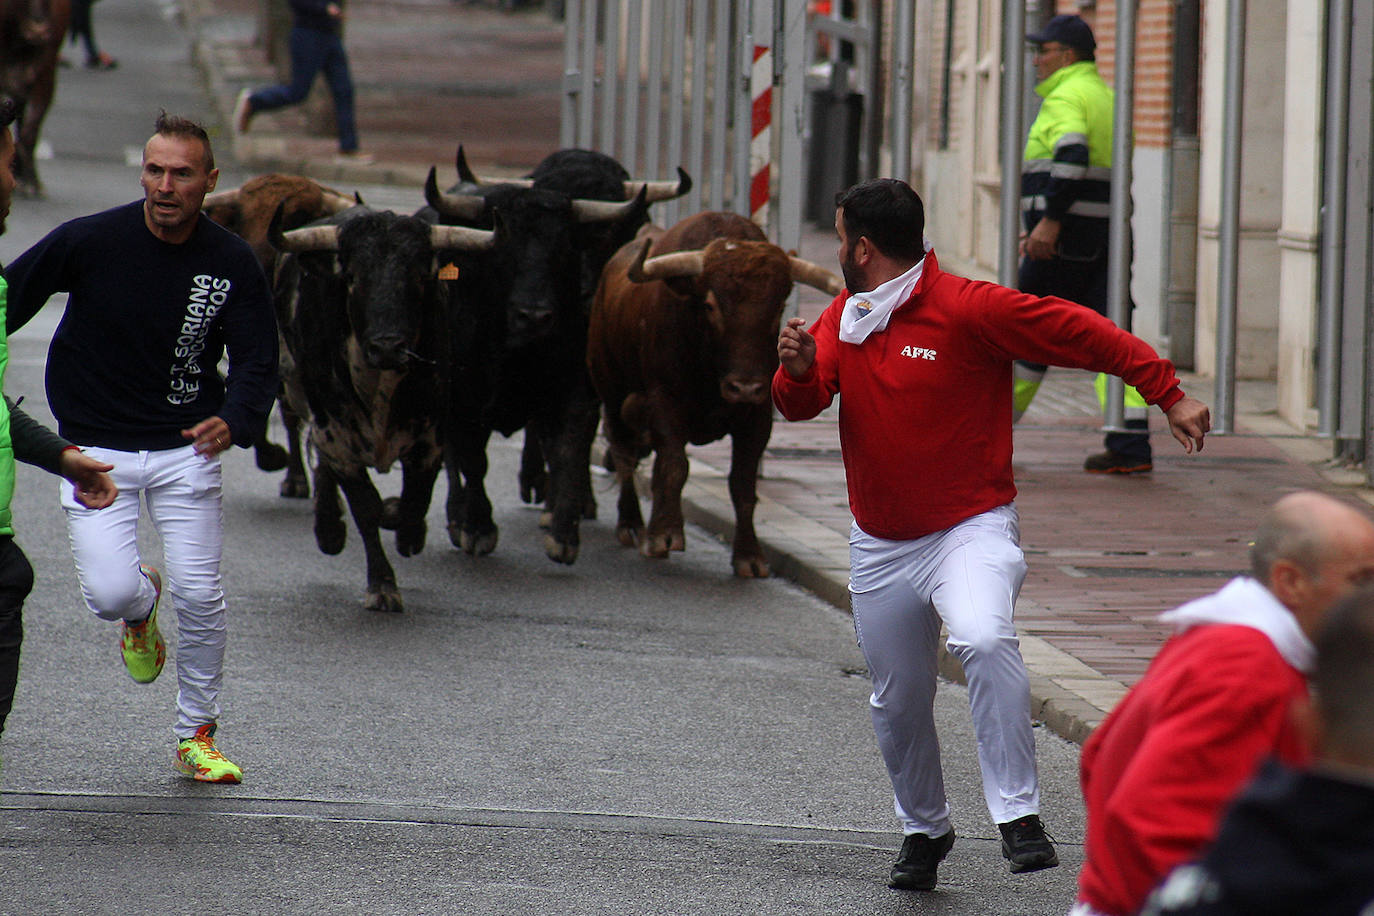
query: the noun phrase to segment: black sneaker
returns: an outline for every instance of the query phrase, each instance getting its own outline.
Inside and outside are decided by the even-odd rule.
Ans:
[[[1056,851],[1038,816],[1032,814],[998,826],[1002,836],[1002,854],[1010,863],[1010,871],[1015,874],[1058,866],[1059,862]]]
[[[905,837],[898,858],[891,871],[889,883],[890,888],[902,890],[930,890],[935,887],[937,866],[946,856],[954,844],[955,834],[952,829],[941,836],[933,838],[923,834],[910,834]]]
[[[1132,474],[1147,473],[1152,471],[1152,461],[1148,458],[1135,458],[1110,450],[1089,456],[1084,463],[1084,470],[1093,473],[1122,474]]]

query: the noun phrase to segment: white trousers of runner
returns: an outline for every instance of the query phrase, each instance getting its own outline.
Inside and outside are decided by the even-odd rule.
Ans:
[[[222,471],[219,457],[205,458],[190,447],[152,451],[124,451],[95,447],[84,448],[87,455],[115,466],[110,475],[120,492],[112,506],[90,511],[73,500],[72,485],[62,480],[59,487],[80,586],[87,606],[102,620],[145,620],[154,602],[155,589],[139,569],[141,561],[137,533],[142,501],[163,546],[163,595],[159,618],[164,622],[169,605],[177,614],[176,670],[178,679],[177,720],[173,730],[178,738],[191,737],[200,725],[218,720],[223,661],[226,642],[226,609],[220,569],[223,542]]]
[[[1039,811],[1039,791],[1029,699],[1029,680],[1013,624],[1013,607],[1028,569],[1019,543],[1019,518],[1013,503],[980,514],[944,530],[914,540],[894,541],[872,537],[853,524],[850,541],[851,567],[850,589],[856,634],[872,678],[871,713],[875,732],[894,790],[894,808],[905,834],[942,835],[950,829],[950,811],[944,786],[934,711],[941,620],[948,631],[947,648],[962,663],[967,679],[985,799],[994,822],[1001,824]]]

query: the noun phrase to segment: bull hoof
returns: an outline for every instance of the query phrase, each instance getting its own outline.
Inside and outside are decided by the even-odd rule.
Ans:
[[[542,530],[549,530],[552,526],[552,521],[553,519],[552,512],[546,510],[540,513],[538,521],[538,527]]]
[[[383,501],[378,523],[380,529],[395,531],[401,526],[401,503],[399,497],[389,497]]]
[[[526,504],[534,505],[544,502],[546,498],[546,476],[541,474],[537,477],[526,478],[522,473],[519,478],[519,489],[521,500]]]
[[[427,525],[422,522],[417,525],[407,525],[396,528],[396,547],[401,556],[407,557],[419,554],[424,549],[427,533]]]
[[[571,566],[576,560],[579,550],[577,545],[559,543],[552,535],[546,535],[544,539],[544,548],[547,556],[555,562]]]
[[[280,495],[285,498],[300,499],[310,498],[310,488],[307,480],[299,476],[289,474],[283,480],[279,488]]]
[[[629,525],[619,525],[616,530],[617,539],[622,546],[631,548],[635,547],[639,544],[640,534],[639,528]]]
[[[760,556],[752,557],[736,557],[732,560],[735,576],[743,578],[765,578],[770,577],[771,571],[768,563]]]
[[[663,535],[651,535],[644,538],[640,546],[640,552],[644,557],[652,559],[664,559],[668,557],[670,548],[669,538]]]
[[[288,459],[287,451],[281,446],[274,443],[265,442],[255,446],[255,462],[258,469],[267,472],[273,472],[281,470],[287,467]]]
[[[483,556],[491,554],[497,545],[498,539],[498,530],[494,528],[488,532],[482,533],[469,532],[465,530],[459,532],[459,546],[465,553],[475,556]]]
[[[329,522],[317,520],[315,526],[315,533],[317,544],[320,550],[327,555],[337,555],[342,551],[346,543],[347,529],[340,519]]]
[[[376,586],[370,586],[365,597],[364,604],[365,609],[378,612],[399,613],[403,611],[403,603],[397,587],[394,583],[383,583]]]

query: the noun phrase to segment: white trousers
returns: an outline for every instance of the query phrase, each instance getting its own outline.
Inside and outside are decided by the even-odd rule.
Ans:
[[[139,572],[138,526],[141,494],[163,547],[163,594],[159,620],[165,623],[169,606],[177,615],[176,665],[178,681],[178,718],[173,730],[178,738],[190,737],[201,724],[217,721],[226,633],[226,612],[220,567],[223,539],[220,460],[201,456],[190,445],[178,449],[130,452],[91,447],[85,453],[115,466],[110,475],[120,491],[113,505],[100,510],[88,510],[73,499],[71,485],[62,480],[59,489],[82,593],[87,606],[103,620],[144,620],[154,603],[154,586]]]
[[[907,542],[873,538],[854,525],[851,529],[851,596],[856,633],[872,678],[871,712],[876,735],[894,790],[894,810],[905,832],[938,836],[950,829],[950,812],[945,792],[933,710],[937,681],[937,658],[941,619],[948,631],[947,647],[962,663],[967,679],[985,799],[994,822],[1004,823],[1039,811],[1038,779],[1029,706],[1029,681],[1013,625],[1013,607],[1027,570],[1019,542],[1019,520],[1013,503],[972,517],[948,529]]]

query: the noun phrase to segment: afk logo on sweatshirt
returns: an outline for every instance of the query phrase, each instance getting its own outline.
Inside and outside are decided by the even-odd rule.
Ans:
[[[200,360],[206,345],[206,339],[218,313],[226,301],[232,284],[230,280],[201,274],[194,277],[182,325],[176,343],[167,400],[174,405],[192,403],[200,392],[200,376],[203,371]]]
[[[920,347],[908,346],[903,347],[900,355],[915,359],[922,359],[932,361],[936,360],[937,354],[935,350]]]

